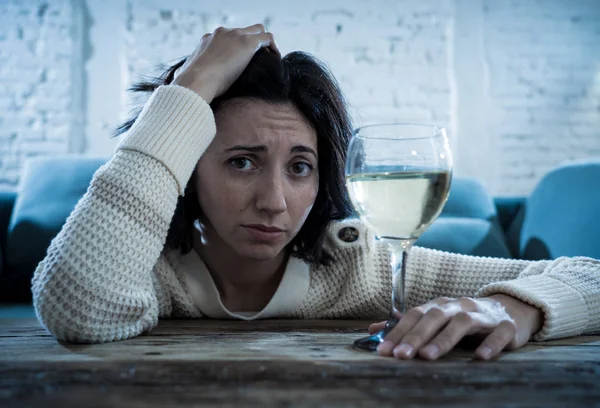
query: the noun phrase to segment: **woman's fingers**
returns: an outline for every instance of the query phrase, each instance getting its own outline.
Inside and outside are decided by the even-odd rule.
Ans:
[[[221,95],[234,83],[244,70],[255,54],[260,48],[265,47],[279,57],[281,55],[272,33],[266,32],[263,24],[256,24],[245,28],[231,29],[221,27],[217,28],[212,34],[204,35],[195,50],[187,59],[185,63],[175,76],[174,84],[186,87],[199,94],[208,104],[215,98]]]
[[[253,37],[257,40],[257,45],[256,50],[257,50],[263,47],[267,47],[278,55],[280,55],[279,49],[275,41],[272,33],[262,32],[263,33],[254,34]]]
[[[398,343],[393,350],[394,357],[399,358],[412,358],[422,346],[429,342],[448,322],[448,318],[444,311],[438,308],[431,308],[418,322]]]
[[[503,349],[516,349],[527,341],[519,341],[518,332],[518,324],[499,302],[494,300],[465,298],[456,299],[440,298],[410,310],[402,317],[398,323],[386,336],[384,340],[377,348],[378,353],[383,356],[393,356],[397,358],[411,358],[418,354],[422,358],[431,360],[436,359],[452,350],[465,336],[474,335],[481,338],[487,336],[475,351],[476,357],[482,359],[487,359],[497,356]],[[372,334],[384,328],[386,322],[380,322],[371,325],[368,331]]]
[[[434,360],[452,350],[465,335],[470,334],[474,327],[477,323],[470,313],[459,313],[451,319],[447,326],[424,347],[419,350],[419,356],[429,360]]]
[[[244,28],[239,29],[247,34],[257,34],[266,32],[265,26],[262,24],[258,23]]]
[[[391,356],[394,348],[403,337],[407,333],[417,324],[424,314],[420,310],[415,308],[408,311],[390,332],[385,337],[384,341],[378,346],[377,350],[380,355],[387,356]]]
[[[381,321],[383,322],[374,323],[370,325],[368,329],[369,335],[375,334],[376,333],[384,329],[386,324],[386,321]]]
[[[369,326],[368,330],[370,335],[371,335],[380,331],[384,329],[387,323],[387,321],[381,321],[383,322],[374,323]],[[397,322],[401,320],[402,316],[402,314],[398,311],[394,311],[394,318],[395,316]]]
[[[275,53],[280,56],[280,51],[273,37],[272,33],[266,32],[265,26],[262,24],[255,24],[238,30],[245,34],[254,36],[255,40],[257,40],[257,45],[255,49],[256,51],[262,47],[266,47]]]
[[[412,358],[419,348],[439,331],[446,323],[447,319],[443,311],[438,308],[433,308],[425,313],[418,309],[412,309],[406,315],[386,336],[384,341],[378,348],[379,355],[393,355],[398,358]]]
[[[503,321],[489,334],[475,351],[476,357],[483,360],[487,360],[496,356],[510,344],[515,337],[516,331],[516,327],[514,323],[510,321]]]

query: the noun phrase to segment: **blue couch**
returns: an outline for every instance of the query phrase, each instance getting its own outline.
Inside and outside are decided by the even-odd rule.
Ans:
[[[600,161],[563,166],[548,174],[539,184],[530,197],[492,198],[480,182],[470,179],[454,178],[449,199],[442,214],[418,241],[417,245],[430,248],[472,255],[536,260],[579,255],[600,258]],[[30,280],[37,263],[44,258],[48,244],[60,229],[77,202],[86,190],[93,174],[107,159],[72,156],[33,158],[27,163],[17,192],[0,191],[0,302],[30,302]]]

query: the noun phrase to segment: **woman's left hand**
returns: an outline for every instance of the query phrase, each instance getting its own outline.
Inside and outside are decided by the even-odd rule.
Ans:
[[[384,342],[378,346],[378,354],[385,356],[392,356],[402,359],[410,359],[417,355],[423,359],[434,360],[447,353],[453,348],[466,336],[472,335],[484,338],[475,351],[476,357],[485,360],[495,357],[504,349],[513,350],[525,345],[532,335],[541,329],[544,317],[540,310],[517,299],[506,295],[497,294],[486,298],[461,298],[457,299],[445,298],[436,299],[426,304],[409,310],[386,336]],[[385,322],[371,324],[368,331],[372,334],[384,328]]]

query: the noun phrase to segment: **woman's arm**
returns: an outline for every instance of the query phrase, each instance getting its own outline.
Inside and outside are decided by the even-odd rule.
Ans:
[[[535,263],[524,270],[514,279],[490,283],[477,292],[477,297],[486,297],[496,294],[504,294],[520,300],[541,310],[544,315],[544,322],[542,328],[532,338],[537,341],[587,334],[596,334],[600,332],[600,261],[591,258],[581,257],[568,258],[562,257],[550,262],[545,261],[541,264]]]
[[[46,328],[59,339],[72,342],[105,342],[133,337],[154,327],[158,320],[159,301],[152,277],[153,268],[163,248],[176,203],[188,180],[198,159],[215,135],[214,119],[208,104],[190,90],[176,86],[167,86],[154,92],[136,123],[124,139],[111,159],[96,172],[85,195],[81,198],[60,232],[51,242],[46,258],[37,266],[32,284],[34,306],[39,319]]]
[[[475,351],[477,358],[488,359],[496,356],[504,349],[513,350],[524,345],[532,338],[540,340],[598,332],[600,325],[600,261],[588,258],[561,258],[554,261],[526,261],[476,257],[449,253],[421,248],[415,248],[409,257],[407,272],[407,293],[410,307],[377,348],[381,355],[399,358],[412,358],[417,355],[427,359],[437,359],[451,350],[464,336],[473,335],[480,337],[482,341]],[[384,328],[385,322],[370,325],[369,332],[374,333]]]
[[[541,310],[544,316],[542,329],[535,334],[534,339],[539,340],[571,336],[600,331],[600,295],[600,261],[589,258],[560,258],[554,261],[529,261],[476,257],[449,253],[421,248],[413,248],[410,255],[407,273],[407,295],[410,306],[418,306],[438,297],[488,297],[495,294],[502,294],[510,296]]]

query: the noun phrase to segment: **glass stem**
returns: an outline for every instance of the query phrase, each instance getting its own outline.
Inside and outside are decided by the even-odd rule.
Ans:
[[[386,334],[397,324],[401,316],[406,313],[405,288],[405,277],[409,251],[415,241],[413,240],[385,239],[389,247],[392,275],[392,292],[391,296],[392,302],[388,320],[384,329]]]

